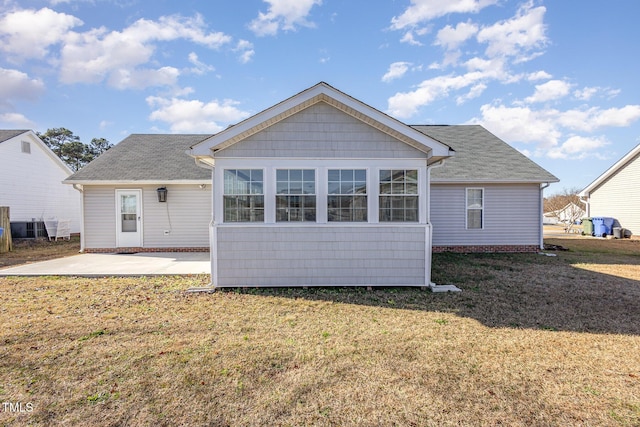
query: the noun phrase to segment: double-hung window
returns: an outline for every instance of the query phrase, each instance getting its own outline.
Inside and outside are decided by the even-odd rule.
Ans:
[[[316,221],[316,196],[315,171],[311,169],[277,169],[276,174],[276,222]]]
[[[482,229],[484,221],[484,190],[481,188],[466,188],[466,209],[467,217],[466,219],[467,229]]]
[[[225,169],[224,174],[224,222],[264,222],[264,206],[263,173],[263,169]]]
[[[327,207],[328,221],[333,222],[367,222],[367,196],[366,173],[366,169],[328,169],[328,186]]]
[[[418,171],[414,169],[407,170],[403,169],[380,170],[379,175],[379,222],[418,222]]]

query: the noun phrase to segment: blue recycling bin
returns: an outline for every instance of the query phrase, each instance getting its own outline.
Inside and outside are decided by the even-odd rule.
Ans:
[[[599,237],[603,237],[613,234],[613,226],[615,222],[615,218],[605,217],[592,217],[594,236]]]

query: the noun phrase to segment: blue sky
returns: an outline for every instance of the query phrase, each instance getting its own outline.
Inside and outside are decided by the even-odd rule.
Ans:
[[[640,92],[638,83],[640,26],[636,23],[640,5],[636,0],[595,1],[427,0],[256,0],[232,1],[106,0],[0,0],[0,129],[28,128],[43,132],[52,127],[67,127],[86,142],[101,136],[115,144],[131,133],[214,133],[322,81],[408,124],[481,124],[560,178],[547,192],[585,186],[640,142]]]

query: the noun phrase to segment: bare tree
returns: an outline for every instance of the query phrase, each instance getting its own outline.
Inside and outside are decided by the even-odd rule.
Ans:
[[[566,225],[565,231],[569,233],[577,221],[581,219],[584,214],[583,205],[578,195],[581,190],[577,188],[564,188],[561,192],[548,197],[544,199],[544,212],[547,213],[554,212],[558,220]]]

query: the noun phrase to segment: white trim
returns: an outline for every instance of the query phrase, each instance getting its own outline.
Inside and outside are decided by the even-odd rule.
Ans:
[[[628,153],[621,159],[603,173],[584,189],[579,193],[579,197],[588,197],[592,191],[596,189],[605,181],[610,177],[616,173],[620,169],[626,166],[627,163],[640,153],[640,143]]]
[[[66,179],[62,183],[73,185],[75,184],[80,185],[93,185],[97,186],[110,185],[114,185],[123,186],[127,185],[131,186],[146,185],[177,185],[200,184],[211,184],[211,179],[189,180],[162,180],[158,179],[150,180],[138,180],[134,181],[128,180],[80,180]]]
[[[303,221],[295,226],[326,224],[333,226],[340,224],[354,225],[363,224],[398,225],[402,224],[415,225],[423,225],[428,223],[429,217],[428,213],[430,192],[427,180],[428,168],[425,164],[424,159],[415,159],[411,162],[405,162],[394,159],[380,159],[373,165],[366,161],[360,160],[345,160],[336,162],[330,166],[319,160],[292,159],[276,161],[271,161],[266,165],[265,159],[251,159],[244,161],[219,160],[213,172],[213,215],[216,225],[227,225],[234,224],[243,226],[262,225],[275,225],[290,224],[286,222],[276,222],[275,202],[276,190],[276,169],[298,169],[315,170],[316,180],[316,222]],[[224,172],[228,169],[259,169],[263,171],[264,222],[248,222],[228,223],[224,222]],[[365,169],[367,176],[367,222],[329,222],[327,209],[328,193],[328,169]],[[418,170],[418,222],[379,222],[379,170],[395,170],[393,169]]]
[[[465,187],[465,230],[484,230],[485,226],[485,189],[482,187]],[[469,190],[482,190],[482,207],[480,208],[481,212],[481,228],[469,228],[468,219],[468,212],[470,208],[468,206],[468,198]],[[477,208],[473,208],[474,211],[479,209]]]
[[[214,157],[214,151],[223,149],[264,129],[306,108],[319,102],[326,102],[344,112],[370,125],[379,124],[376,128],[398,138],[405,138],[415,143],[404,142],[426,153],[431,157],[436,156],[450,156],[454,153],[450,147],[372,107],[359,101],[323,82],[321,82],[313,86],[219,133],[192,146],[190,154],[195,157]]]
[[[125,247],[144,247],[143,210],[143,189],[127,189],[121,188],[119,189],[115,189],[115,197],[116,233],[116,248]],[[124,193],[136,193],[137,199],[138,199],[137,204],[138,215],[137,234],[139,234],[139,245],[122,245],[120,241],[121,228],[120,213],[120,195]]]

